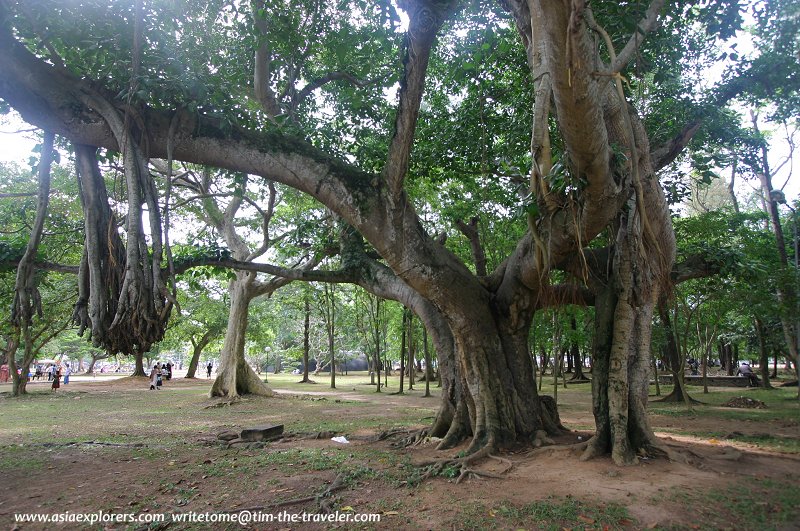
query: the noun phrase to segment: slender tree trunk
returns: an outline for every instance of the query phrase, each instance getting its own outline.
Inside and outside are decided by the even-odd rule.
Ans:
[[[85,372],[86,376],[94,373],[94,367],[98,359],[102,359],[100,357],[93,354],[92,355],[92,356],[89,364]]]
[[[706,338],[705,342],[701,342],[702,352],[702,358],[701,363],[702,367],[702,371],[703,393],[708,395],[708,382],[707,375],[708,363],[710,355],[711,349],[711,338]],[[706,328],[706,334],[708,334],[708,330]]]
[[[211,341],[211,340],[215,335],[215,331],[211,330],[207,330],[197,342],[192,337],[191,341],[193,348],[192,355],[185,378],[189,379],[193,379],[196,377],[196,373],[199,363],[199,359],[204,349]]]
[[[773,369],[772,373],[770,377],[773,379],[777,379],[778,375],[778,359],[780,352],[776,350],[774,353],[773,365]]]
[[[413,332],[413,315],[409,314],[409,318],[407,323],[408,351],[408,390],[410,391],[414,389],[416,366],[415,361],[416,353],[415,340]]]
[[[657,359],[653,358],[652,363],[654,378],[655,388],[655,392],[656,396],[661,396],[659,377],[658,365],[656,360]]]
[[[330,381],[330,387],[335,390],[336,386],[336,364],[334,344],[334,336],[333,331],[329,331],[328,338],[328,347],[330,359],[330,364],[329,362],[331,376]]]
[[[660,401],[665,402],[685,402],[687,405],[696,400],[691,398],[685,390],[683,357],[680,351],[680,347],[675,335],[676,332],[665,301],[661,301],[658,306],[659,317],[665,330],[666,342],[665,348],[666,356],[666,361],[672,374],[673,380],[673,390],[665,397]]]
[[[404,308],[402,317],[401,334],[400,359],[400,378],[398,394],[404,394],[405,358],[406,360],[406,343],[407,327],[408,311]]]
[[[379,323],[378,319],[379,311],[376,311],[375,327],[374,332],[375,341],[374,350],[374,357],[373,362],[375,367],[376,379],[376,392],[381,393],[381,358],[380,354],[381,350],[381,337]],[[378,299],[377,304],[380,304],[381,299]]]
[[[759,350],[759,369],[761,374],[762,382],[761,384],[764,389],[771,389],[773,388],[770,382],[769,375],[768,353],[766,345],[765,330],[763,322],[758,318],[756,318],[754,323],[758,340]]]
[[[794,361],[798,381],[800,381],[800,352],[798,348],[799,322],[790,320],[790,315],[794,314],[796,318],[800,312],[797,298],[798,294],[795,284],[791,282],[785,284],[779,283],[776,287],[776,297],[785,310],[780,312],[780,319],[788,352]],[[775,237],[776,245],[781,264],[785,270],[789,271],[789,265],[784,236],[777,202],[772,196],[772,175],[770,169],[766,144],[761,146],[761,155],[763,172],[759,173],[765,200],[768,200],[767,211]],[[758,127],[757,116],[751,112],[752,121],[755,132],[759,131]],[[800,401],[800,385],[798,385],[797,397]]]
[[[311,310],[308,290],[306,290],[304,294],[304,320],[303,343],[303,379],[298,383],[311,383],[309,376],[309,363],[310,341],[310,320]]]
[[[425,392],[424,397],[430,397],[431,395],[430,391],[431,369],[431,360],[428,343],[427,329],[423,326],[423,345],[425,365]]]
[[[12,396],[26,395],[29,367],[33,360],[33,348],[30,330],[35,314],[41,318],[43,314],[41,297],[38,289],[34,265],[43,234],[49,202],[52,163],[54,154],[54,133],[45,132],[37,176],[38,184],[36,215],[29,236],[25,251],[17,267],[13,299],[11,307],[11,324],[14,330],[14,336],[18,339],[22,335],[24,342],[24,353],[21,368],[21,374],[17,376],[16,347],[9,357],[9,366],[13,375]]]

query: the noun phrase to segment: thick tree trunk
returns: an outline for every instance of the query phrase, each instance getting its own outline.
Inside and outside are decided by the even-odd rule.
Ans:
[[[134,359],[135,362],[134,367],[134,371],[132,376],[136,377],[140,376],[145,378],[147,375],[145,371],[143,361],[144,357],[144,353],[140,352],[134,352]]]
[[[253,394],[263,396],[272,396],[273,392],[255,373],[251,367],[247,364],[244,357],[249,304],[253,297],[251,286],[252,280],[251,273],[239,272],[236,279],[231,281],[229,286],[230,300],[230,308],[227,329],[223,348],[220,354],[220,364],[215,381],[210,392],[210,397],[225,397],[232,398],[245,394]]]
[[[16,361],[16,357],[20,342],[20,330],[15,327],[11,334],[7,338],[6,350],[7,360],[9,367],[9,372],[12,379],[12,396],[20,396],[26,394],[27,376],[27,367],[24,373],[21,369],[18,374],[18,367]]]
[[[665,266],[671,268],[674,249],[667,238],[660,243],[651,240],[646,245],[659,245],[647,254],[643,253],[642,227],[637,222],[637,204],[631,200],[627,214],[621,216],[614,251],[612,279],[596,298],[596,334],[593,361],[593,406],[597,431],[581,459],[587,459],[610,452],[613,460],[619,465],[638,462],[637,454],[643,451],[664,450],[650,427],[646,412],[649,385],[650,343],[653,312],[658,295],[658,283],[663,276]]]

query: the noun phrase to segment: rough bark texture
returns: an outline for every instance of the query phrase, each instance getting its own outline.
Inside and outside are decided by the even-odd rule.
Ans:
[[[249,394],[264,396],[271,396],[275,393],[263,382],[246,362],[244,356],[249,304],[255,295],[253,288],[254,274],[247,272],[239,272],[236,279],[231,281],[229,286],[230,306],[227,329],[223,348],[220,354],[220,363],[216,378],[210,392],[210,396],[233,398],[240,395]]]

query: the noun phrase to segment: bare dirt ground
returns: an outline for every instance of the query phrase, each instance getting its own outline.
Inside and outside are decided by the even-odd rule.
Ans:
[[[581,463],[578,452],[564,448],[591,434],[590,398],[585,388],[559,394],[562,420],[567,427],[584,427],[558,437],[556,446],[530,453],[529,448],[501,455],[514,465],[501,479],[470,479],[457,483],[450,473],[420,481],[423,472],[414,464],[457,455],[460,449],[438,452],[433,441],[401,450],[392,445],[395,439],[375,440],[380,431],[423,427],[436,408],[437,398],[423,398],[418,390],[409,395],[375,395],[357,379],[345,380],[335,392],[325,385],[280,387],[278,399],[253,399],[218,408],[204,396],[209,381],[173,380],[159,393],[147,391],[141,379],[109,382],[80,382],[54,397],[41,392],[23,400],[0,397],[0,522],[8,529],[53,529],[54,524],[15,524],[13,514],[80,512],[140,513],[227,512],[252,508],[263,512],[317,512],[322,507],[346,512],[382,514],[380,524],[250,524],[253,529],[623,529],[800,529],[797,488],[800,477],[800,456],[795,449],[800,437],[800,421],[795,404],[776,397],[789,412],[761,420],[756,414],[742,413],[746,418],[724,418],[741,412],[707,406],[705,414],[685,415],[678,406],[654,406],[653,425],[665,442],[682,456],[681,461],[645,458],[638,465],[620,468],[606,458]],[[215,439],[218,432],[281,421],[291,437],[256,448],[227,448]],[[97,529],[238,529],[240,524],[174,524],[93,526]],[[481,470],[500,473],[507,465],[488,459],[476,465]],[[345,483],[329,496],[314,500],[337,479]],[[346,435],[351,443],[343,445],[330,441],[331,433]],[[767,435],[788,447],[759,444]],[[75,523],[54,526],[62,529],[90,528]],[[309,439],[317,431],[330,431],[318,439]],[[277,505],[308,497],[307,502]]]

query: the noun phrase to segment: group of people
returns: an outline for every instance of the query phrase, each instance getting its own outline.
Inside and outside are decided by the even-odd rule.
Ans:
[[[51,382],[55,380],[57,372],[60,372],[64,377],[64,384],[69,384],[69,376],[71,373],[71,367],[69,363],[63,365],[59,364],[51,364],[45,368],[42,364],[36,364],[34,369],[30,377],[31,380],[38,380],[42,378],[46,375],[47,377],[47,381]]]
[[[170,361],[166,363],[156,363],[153,368],[150,374],[150,390],[159,390],[162,386],[164,380],[171,380],[172,376],[172,365]]]
[[[55,392],[60,388],[62,375],[64,379],[63,383],[65,385],[69,384],[70,376],[72,372],[70,364],[66,363],[62,370],[62,366],[57,364],[51,366],[48,370],[48,378],[51,382],[51,392]]]

